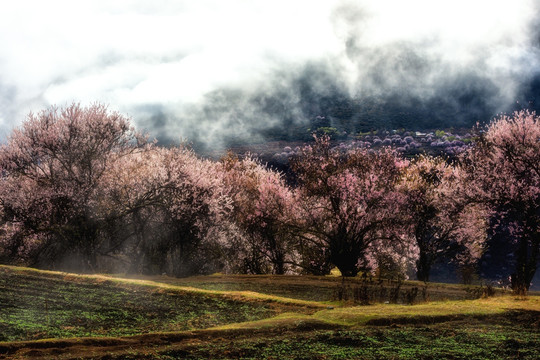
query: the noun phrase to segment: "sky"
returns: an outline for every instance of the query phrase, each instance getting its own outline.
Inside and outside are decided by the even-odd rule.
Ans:
[[[124,0],[106,1],[18,0],[0,2],[0,139],[5,139],[13,127],[20,125],[29,112],[38,112],[48,106],[100,102],[131,117],[138,128],[166,141],[191,139],[219,145],[226,136],[253,138],[269,127],[305,123],[322,108],[305,103],[316,102],[325,94],[336,92],[349,99],[404,94],[426,102],[451,90],[452,96],[466,88],[473,93],[484,93],[481,103],[491,111],[501,111],[509,104],[519,100],[520,90],[540,73],[538,18],[540,7],[539,0],[407,0],[350,1],[340,0],[264,0],[234,0],[146,1]],[[306,97],[306,87],[318,96]]]

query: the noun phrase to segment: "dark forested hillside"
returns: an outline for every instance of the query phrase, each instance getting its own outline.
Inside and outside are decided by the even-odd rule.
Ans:
[[[499,114],[525,109],[540,111],[540,75],[532,76],[522,83],[511,103],[505,105],[500,100],[499,89],[491,80],[471,73],[464,73],[447,79],[437,86],[424,92],[417,89],[409,91],[411,84],[406,82],[397,86],[381,83],[378,91],[357,92],[353,96],[340,80],[332,75],[331,69],[319,64],[310,64],[294,75],[277,75],[276,84],[251,94],[244,93],[240,90],[221,89],[207,95],[204,108],[208,120],[225,121],[227,130],[222,133],[223,141],[219,144],[204,140],[205,134],[188,134],[197,149],[210,150],[217,145],[227,148],[265,141],[310,141],[312,132],[318,129],[331,129],[338,134],[349,136],[368,131],[402,129],[416,131],[425,131],[431,129],[470,128],[479,123],[486,123]],[[159,138],[166,142],[168,134],[161,134]],[[377,74],[372,74],[372,82],[376,82]]]

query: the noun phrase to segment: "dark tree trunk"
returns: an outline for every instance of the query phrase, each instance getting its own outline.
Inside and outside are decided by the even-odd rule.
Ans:
[[[331,263],[335,265],[341,272],[342,276],[349,277],[355,277],[359,272],[359,261],[362,254],[365,249],[363,239],[355,239],[351,238],[351,235],[345,225],[340,225],[329,244],[330,258]]]
[[[273,263],[273,268],[274,274],[279,275],[283,275],[285,272],[284,255],[280,252],[274,256]]]
[[[519,243],[516,252],[516,267],[515,271],[511,276],[511,284],[513,292],[519,295],[524,295],[528,292],[532,280],[536,272],[539,258],[540,245],[539,234],[535,233],[529,233],[519,239]]]
[[[146,258],[144,249],[145,245],[144,223],[138,210],[132,213],[132,220],[134,232],[135,240],[136,241],[130,254],[129,255],[130,261],[130,265],[128,269],[128,274],[138,274],[142,273],[143,269],[143,265]]]
[[[80,233],[79,234],[82,250],[82,265],[82,271],[90,273],[94,273],[98,271],[97,250],[97,243],[98,237],[97,230],[97,226],[90,223],[83,223],[79,229]]]
[[[285,272],[285,252],[281,246],[279,241],[274,234],[274,230],[271,233],[267,235],[265,241],[267,249],[270,255],[268,258],[272,264],[273,273],[277,275],[283,275]]]
[[[356,276],[359,272],[358,262],[360,257],[359,252],[352,249],[345,249],[336,249],[335,251],[331,251],[331,261],[341,272],[342,276],[347,277],[352,277]]]
[[[428,282],[429,280],[431,267],[433,262],[430,256],[423,251],[420,251],[419,258],[416,262],[417,268],[417,273],[416,271],[417,278],[419,281]]]

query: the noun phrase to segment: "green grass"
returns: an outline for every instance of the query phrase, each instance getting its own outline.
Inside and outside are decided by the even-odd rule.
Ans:
[[[165,358],[205,359],[209,358],[232,359],[238,358],[251,359],[271,358],[278,359],[468,359],[507,359],[511,358],[530,359],[537,359],[539,354],[537,346],[540,339],[537,332],[526,331],[526,326],[522,323],[517,324],[509,318],[496,318],[494,324],[487,324],[483,321],[451,322],[434,325],[409,327],[370,327],[354,330],[318,330],[305,333],[290,332],[268,338],[255,337],[242,339],[233,343],[212,342],[193,347],[159,352]]]
[[[204,292],[166,285],[162,286],[148,282],[140,283],[134,280],[124,281],[97,276],[80,276],[58,273],[0,267],[0,341],[7,341],[90,336],[119,336],[132,335],[157,331],[175,331],[201,329],[223,324],[245,321],[257,320],[277,315],[281,310],[272,304],[272,300],[281,300],[247,293],[232,293],[223,295],[215,292]]]
[[[5,266],[0,266],[0,357],[16,358],[99,359],[239,359],[509,359],[540,359],[540,296],[517,298],[508,294],[466,301],[476,292],[473,288],[456,285],[430,285],[430,290],[442,297],[453,300],[418,302],[414,305],[374,303],[367,306],[355,306],[351,301],[329,302],[329,293],[341,285],[338,278],[270,276],[229,276],[221,275],[183,279],[160,277],[141,279],[128,279],[98,275],[80,275]],[[303,292],[308,288],[307,294],[326,294],[315,301]],[[410,282],[403,285],[405,290],[422,284]],[[353,279],[349,285],[358,286]]]
[[[232,299],[247,301],[254,300],[280,303],[284,305],[313,307],[318,309],[325,306],[319,302],[306,300],[296,297],[285,297],[274,294],[271,292],[260,292],[253,291],[250,287],[243,286],[241,290],[222,290],[188,285],[180,279],[167,277],[168,276],[148,277],[141,276],[137,279],[108,275],[93,274],[93,275],[67,273],[55,271],[42,270],[30,268],[0,265],[0,269],[8,270],[16,273],[33,275],[43,278],[49,278],[79,282],[83,281],[102,284],[115,284],[116,286],[125,287],[133,286],[142,288],[168,290],[172,291],[193,293],[202,295],[224,297]]]

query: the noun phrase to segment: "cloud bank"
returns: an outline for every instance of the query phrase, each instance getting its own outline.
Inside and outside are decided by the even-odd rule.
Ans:
[[[352,132],[378,126],[404,127],[466,126],[517,106],[534,106],[540,83],[539,7],[535,0],[497,1],[440,1],[416,0],[406,1],[265,1],[261,0],[135,1],[21,1],[0,4],[0,137],[4,137],[31,111],[37,111],[51,104],[103,102],[132,117],[136,125],[166,143],[183,138],[218,147],[236,141],[257,141],[303,133],[324,116],[325,125],[337,126]]]

